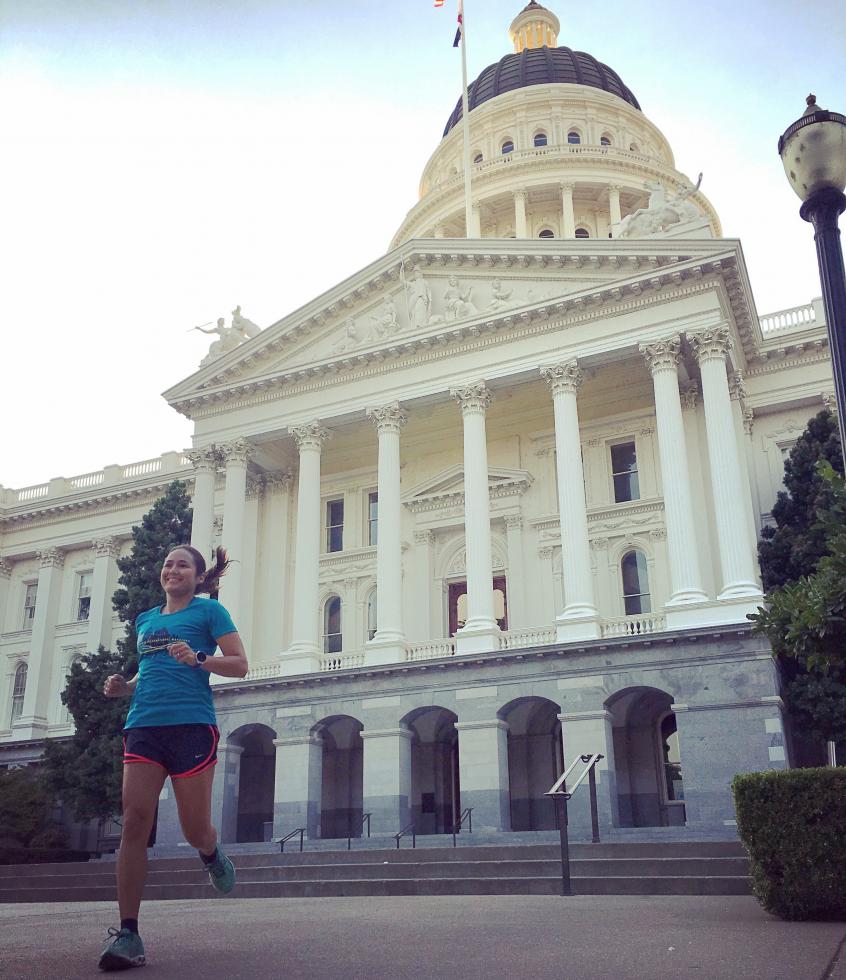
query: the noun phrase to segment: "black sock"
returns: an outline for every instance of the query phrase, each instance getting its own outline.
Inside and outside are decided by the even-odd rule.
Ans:
[[[126,918],[121,920],[121,929],[127,929],[134,934],[138,934],[138,920],[135,918]]]
[[[208,856],[199,851],[198,852],[199,855],[204,864],[207,865],[211,864],[215,860],[217,853],[217,848],[216,846],[214,852]]]

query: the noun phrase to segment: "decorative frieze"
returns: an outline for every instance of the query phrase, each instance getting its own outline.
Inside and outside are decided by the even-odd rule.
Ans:
[[[639,350],[645,361],[648,368],[652,374],[664,370],[676,371],[681,358],[681,344],[680,337],[675,336],[665,340],[639,345]]]
[[[408,418],[398,402],[395,401],[384,406],[366,409],[366,415],[373,421],[377,431],[383,431],[399,433],[401,429],[407,422]]]
[[[317,419],[304,424],[292,427],[288,430],[296,441],[299,451],[312,450],[321,451],[324,444],[330,439],[332,434],[330,430],[322,426]]]
[[[579,367],[576,358],[568,361],[542,367],[539,372],[549,386],[553,395],[565,392],[577,393],[583,382],[584,378],[583,372]]]
[[[450,395],[458,402],[463,415],[472,414],[480,414],[484,415],[492,400],[492,394],[484,381],[478,381],[450,390]]]

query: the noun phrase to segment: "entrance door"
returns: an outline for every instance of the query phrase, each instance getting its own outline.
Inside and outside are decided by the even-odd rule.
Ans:
[[[467,581],[449,583],[448,590],[448,602],[449,636],[454,636],[459,629],[464,626],[467,618]],[[505,576],[500,576],[493,579],[494,614],[497,618],[497,622],[501,630],[507,630],[507,599],[506,580]]]

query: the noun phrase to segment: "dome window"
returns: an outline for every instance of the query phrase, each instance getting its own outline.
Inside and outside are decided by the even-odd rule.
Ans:
[[[541,230],[538,236],[541,239],[552,239],[555,237],[554,232],[550,229],[546,228]]]
[[[604,133],[600,138],[600,146],[612,146],[612,141],[610,136]]]
[[[479,164],[483,162],[483,155],[482,153],[478,153],[474,158],[473,162],[475,163],[473,164]]]
[[[575,238],[580,239],[586,239],[590,238],[590,234],[588,230],[584,227],[580,227],[575,230]]]
[[[567,143],[573,145],[577,145],[581,143],[581,136],[579,132],[575,130],[570,130],[567,135]]]
[[[514,150],[514,145],[513,141],[509,139],[503,142],[501,149],[501,153],[504,155],[511,154]]]
[[[548,142],[546,133],[542,132],[535,134],[533,141],[535,147],[543,147],[547,146]]]
[[[635,143],[631,143],[629,148],[630,152],[634,152],[637,153],[639,152],[639,148],[637,144]]]

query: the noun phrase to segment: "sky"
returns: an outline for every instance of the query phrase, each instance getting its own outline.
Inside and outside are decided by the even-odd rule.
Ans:
[[[169,407],[160,393],[195,371],[211,340],[190,329],[229,314],[233,307],[264,328],[381,256],[417,196],[420,174],[460,93],[460,55],[452,48],[457,0],[434,10],[432,1],[242,0],[0,0],[0,291],[2,343],[0,394],[0,485],[17,488],[157,456],[190,445],[192,424]],[[587,52],[615,69],[674,148],[677,168],[692,178],[704,171],[702,190],[717,209],[726,236],[741,238],[759,314],[806,303],[820,293],[812,230],[798,215],[799,202],[787,184],[776,149],[778,136],[802,111],[809,91],[827,108],[846,113],[846,7],[834,0],[713,0],[572,2],[547,0],[561,22],[560,44]],[[506,28],[526,0],[465,0],[469,79],[511,50]]]

